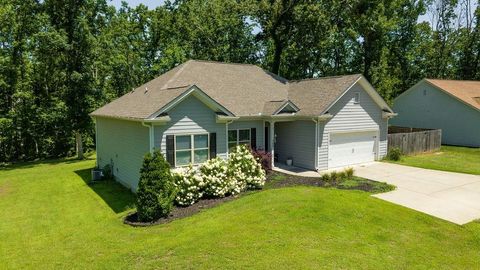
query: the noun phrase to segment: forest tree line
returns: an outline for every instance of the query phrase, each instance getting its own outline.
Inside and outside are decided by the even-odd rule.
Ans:
[[[170,1],[152,10],[143,5],[132,7],[125,3],[118,9],[105,0],[2,0],[0,4],[0,162],[5,162],[74,155],[94,148],[94,124],[88,113],[189,59],[196,59],[255,64],[289,79],[296,79],[357,73],[363,73],[382,96],[389,102],[424,77],[480,80],[480,10],[474,0],[202,0],[186,0]],[[419,16],[429,14],[430,22],[419,22]]]

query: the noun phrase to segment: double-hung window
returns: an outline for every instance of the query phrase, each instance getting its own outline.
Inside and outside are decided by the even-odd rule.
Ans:
[[[229,130],[228,133],[228,145],[230,151],[238,145],[246,145],[250,146],[251,144],[251,130],[249,129],[238,129],[236,130]]]
[[[175,135],[175,166],[185,166],[189,164],[199,164],[204,162],[209,159],[209,134],[192,134],[190,135]]]

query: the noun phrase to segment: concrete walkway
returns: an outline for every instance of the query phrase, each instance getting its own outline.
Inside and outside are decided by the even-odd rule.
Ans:
[[[397,189],[391,192],[374,195],[375,197],[419,211],[461,225],[480,218],[480,176],[431,170],[380,162],[375,162],[368,164],[355,167],[355,174],[361,177],[377,181],[385,182],[397,186]]]

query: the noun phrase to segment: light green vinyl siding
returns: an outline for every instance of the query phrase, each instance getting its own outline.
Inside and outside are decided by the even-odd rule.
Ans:
[[[101,168],[108,164],[113,164],[113,173],[116,180],[134,191],[138,188],[139,172],[144,156],[149,150],[149,137],[148,128],[144,126],[139,122],[96,117],[97,133],[97,162]]]
[[[469,146],[480,147],[480,112],[468,105],[426,82],[422,82],[397,98],[394,102],[394,110],[399,115],[390,121],[391,125],[420,128],[442,129],[442,144]]]
[[[171,119],[171,121],[164,125],[155,126],[154,131],[154,146],[164,154],[166,154],[166,136],[169,135],[194,134],[209,133],[216,133],[217,147],[217,156],[224,158],[226,157],[226,124],[216,123],[216,113],[194,96],[189,96],[174,107],[167,113]]]
[[[384,157],[387,152],[387,146],[388,120],[382,117],[382,109],[378,105],[363,88],[358,82],[350,89],[330,108],[329,113],[334,116],[327,121],[319,124],[318,169],[323,170],[328,169],[328,163],[329,137],[330,133],[339,132],[373,130],[378,130],[380,137],[378,141],[378,158]],[[355,93],[360,93],[360,103],[356,104],[354,98]]]
[[[290,122],[279,122],[275,123],[275,132],[277,136],[275,146],[275,153],[278,154],[278,161],[284,163],[285,163],[287,158],[292,158],[294,167],[295,166],[315,170],[315,123],[312,121],[294,121]]]

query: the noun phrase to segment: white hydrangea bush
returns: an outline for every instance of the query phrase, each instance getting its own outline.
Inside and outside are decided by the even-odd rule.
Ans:
[[[230,153],[228,161],[218,157],[207,161],[199,167],[190,166],[182,168],[178,168],[172,171],[175,186],[177,190],[175,201],[179,206],[188,206],[193,204],[198,201],[203,197],[214,198],[237,194],[248,189],[259,189],[265,184],[266,174],[261,165],[255,158],[248,147],[243,145],[237,147]]]
[[[203,177],[204,187],[205,187],[203,192],[205,197],[223,197],[234,192],[236,188],[236,185],[228,175],[228,164],[226,160],[217,157],[206,162],[200,167],[201,176]]]
[[[178,205],[184,206],[188,206],[193,204],[199,200],[203,195],[203,191],[205,184],[203,178],[198,169],[190,165],[189,167],[177,169],[173,171],[174,183],[177,190],[175,201]]]
[[[266,174],[261,165],[255,158],[248,147],[244,145],[241,145],[236,147],[229,157],[228,165],[228,169],[229,177],[235,182],[237,187],[235,192],[240,192],[246,189],[258,189],[264,186],[266,178]]]

